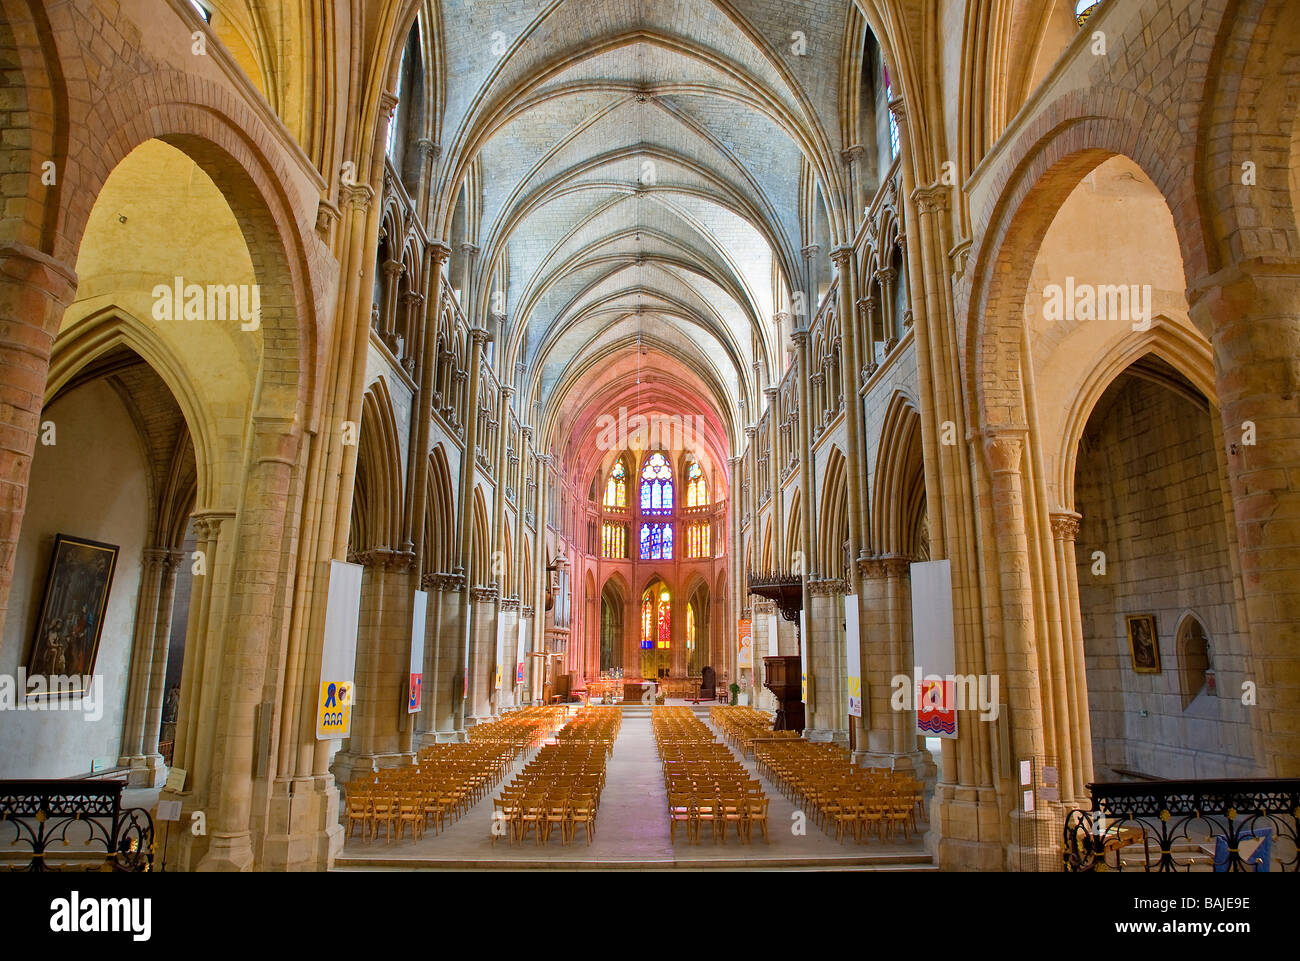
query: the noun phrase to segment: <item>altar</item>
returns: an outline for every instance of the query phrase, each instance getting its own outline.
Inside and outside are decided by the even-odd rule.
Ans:
[[[633,704],[644,701],[652,700],[646,697],[647,691],[657,696],[658,690],[658,684],[654,679],[637,680],[625,680],[623,686],[623,703],[628,704]]]

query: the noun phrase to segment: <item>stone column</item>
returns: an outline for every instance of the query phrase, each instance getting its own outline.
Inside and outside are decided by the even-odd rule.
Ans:
[[[193,580],[186,636],[186,655],[182,667],[181,694],[176,727],[173,766],[186,770],[186,782],[180,791],[161,791],[161,800],[182,800],[187,817],[192,810],[209,810],[209,778],[218,708],[223,691],[222,654],[225,637],[219,626],[224,624],[232,561],[231,542],[234,530],[234,512],[199,509],[192,514],[195,538],[194,558],[188,570]],[[206,851],[207,837],[184,832],[167,838],[168,861],[186,870]]]
[[[800,249],[804,262],[804,282],[807,303],[804,323],[811,324],[811,320],[816,314],[820,305],[815,272],[815,257],[820,251],[820,246],[816,244],[809,244]]]
[[[30,467],[38,437],[52,345],[65,311],[74,298],[77,286],[76,273],[68,266],[31,247],[8,243],[0,245],[0,385],[4,391],[0,411],[0,630],[7,608],[15,556],[26,503]]]
[[[415,375],[416,359],[413,352],[417,341],[415,333],[425,299],[424,295],[418,292],[409,291],[401,295],[400,304],[402,313],[400,337],[401,348],[399,362],[408,375]]]
[[[131,725],[131,740],[123,739],[123,752],[132,751],[121,763],[130,767],[129,783],[134,786],[155,788],[162,783],[165,767],[158,749],[177,572],[184,555],[177,551],[150,550],[146,570],[150,584],[148,604],[142,603],[137,612],[137,642],[133,670],[140,669],[141,681],[138,698],[129,717]]]
[[[785,555],[785,543],[783,498],[780,474],[780,418],[779,387],[769,386],[763,391],[767,400],[769,457],[768,464],[769,482],[771,486],[771,510],[773,545],[773,564],[778,569],[783,567],[782,560]]]
[[[494,715],[492,699],[494,693],[493,678],[495,669],[496,623],[495,614],[499,592],[494,586],[471,587],[470,595],[473,606],[473,631],[469,675],[469,688],[467,709],[470,713],[466,720],[467,726],[490,721]]]
[[[534,614],[532,633],[532,652],[544,653],[548,650],[545,632],[546,618],[546,532],[549,509],[549,474],[551,459],[549,455],[537,455],[536,512],[536,537],[533,555],[534,583],[532,587]],[[540,657],[531,657],[529,666],[530,686],[533,703],[541,703],[546,670]]]
[[[462,298],[461,307],[466,317],[473,324],[474,320],[471,311],[471,294],[473,278],[474,263],[480,248],[472,243],[462,243],[461,248],[463,256],[463,271]]]
[[[865,485],[862,475],[866,460],[862,450],[861,407],[856,324],[851,307],[856,301],[857,282],[853,247],[839,245],[831,253],[839,275],[839,308],[844,346],[841,352],[843,374],[842,378],[846,423],[846,457],[851,555],[863,559],[869,539],[864,495]]]
[[[757,438],[758,428],[756,423],[745,427],[749,460],[750,522],[754,570],[759,570],[762,566],[762,530],[760,520],[759,501],[761,488],[758,472]],[[759,691],[762,683],[762,663],[755,647],[754,667],[750,687],[750,705],[756,705]],[[751,611],[752,626],[757,630],[757,619],[753,617],[753,596],[747,593],[747,571],[746,582],[742,582],[741,590],[746,603]]]
[[[842,156],[850,171],[852,200],[854,207],[850,221],[851,226],[855,233],[858,226],[865,217],[866,206],[868,202],[863,165],[866,155],[866,148],[860,144],[855,144],[842,151]]]
[[[471,353],[468,370],[469,390],[461,469],[461,479],[458,503],[458,519],[460,568],[466,577],[467,588],[478,586],[472,583],[474,563],[472,556],[473,532],[473,502],[477,469],[477,444],[479,395],[482,385],[482,355],[488,331],[475,327],[471,329]],[[460,611],[461,617],[457,659],[462,666],[462,691],[467,691],[470,665],[472,630],[472,610],[470,593],[468,589],[461,596]],[[464,730],[467,713],[466,696],[462,696],[455,712],[455,727],[457,731]]]
[[[402,765],[413,759],[409,734],[401,730],[406,719],[403,695],[408,674],[413,595],[412,576],[416,562],[413,553],[376,547],[353,556],[350,561],[364,565],[355,675],[351,735],[336,756],[333,768],[339,781],[346,783],[360,773]]]
[[[166,551],[150,548],[143,552],[137,602],[127,700],[123,716],[123,726],[118,766],[131,767],[133,759],[139,758],[141,766],[149,682],[152,674],[154,635],[158,606],[158,600]]]
[[[1084,642],[1081,619],[1076,552],[1076,540],[1082,516],[1073,511],[1053,511],[1050,516],[1064,634],[1064,656],[1068,719],[1072,742],[1072,768],[1070,772],[1062,771],[1062,800],[1067,801],[1084,801],[1087,797],[1086,785],[1093,780],[1092,743]],[[1072,784],[1066,781],[1067,775],[1072,777]]]
[[[1192,315],[1201,331],[1210,331],[1214,354],[1217,401],[1223,423],[1227,470],[1233,506],[1253,679],[1258,703],[1250,710],[1255,722],[1255,756],[1261,760],[1261,773],[1273,777],[1300,777],[1300,633],[1300,447],[1296,385],[1300,383],[1300,264],[1251,261],[1232,265],[1191,290]]]
[[[880,310],[880,302],[873,294],[857,300],[858,308],[865,317],[866,343],[866,350],[864,354],[865,363],[862,369],[862,376],[864,381],[870,378],[880,368],[876,358],[876,319]]]
[[[289,516],[294,474],[302,444],[296,425],[286,419],[253,415],[249,472],[237,524],[238,555],[234,575],[231,614],[225,626],[229,639],[224,654],[223,676],[226,698],[219,734],[222,738],[219,797],[214,818],[208,819],[211,830],[208,852],[199,866],[199,870],[250,871],[254,858],[251,820],[253,799],[254,720],[268,677],[268,656],[277,619],[277,589],[286,562],[283,547]]]
[[[883,267],[877,274],[882,290],[882,302],[880,306],[882,325],[882,330],[885,336],[884,347],[884,356],[888,355],[898,343],[898,331],[894,328],[895,304],[895,284],[897,277],[897,270],[891,267]]]
[[[805,617],[808,633],[806,640],[809,663],[807,667],[810,695],[807,709],[805,736],[810,740],[847,743],[847,707],[841,681],[843,675],[842,660],[845,581],[838,579],[815,579],[807,582]]]
[[[381,312],[382,332],[381,337],[386,346],[393,352],[394,356],[398,355],[398,342],[396,330],[396,322],[400,279],[405,273],[405,265],[397,260],[388,260],[382,265],[385,277],[384,302]]]

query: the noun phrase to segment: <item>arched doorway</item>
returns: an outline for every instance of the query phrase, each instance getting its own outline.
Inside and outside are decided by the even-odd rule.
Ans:
[[[673,598],[668,585],[661,579],[656,578],[648,586],[641,597],[639,646],[641,657],[641,676],[650,679],[668,676],[671,671]]]
[[[603,675],[612,672],[621,672],[623,668],[623,648],[625,599],[615,583],[611,580],[604,586],[601,596],[600,641],[599,670]]]
[[[712,666],[710,637],[711,611],[710,591],[707,585],[701,582],[691,593],[685,609],[685,636],[688,677],[699,677],[704,666],[708,665]]]
[[[1076,510],[1081,516],[1077,543],[1079,593],[1085,650],[1094,771],[1099,779],[1232,777],[1250,773],[1252,761],[1250,722],[1239,699],[1204,695],[1210,634],[1215,638],[1215,664],[1233,674],[1244,667],[1238,644],[1235,587],[1214,426],[1218,416],[1205,396],[1172,365],[1149,353],[1131,364],[1104,391],[1089,416],[1079,448],[1074,477]]]

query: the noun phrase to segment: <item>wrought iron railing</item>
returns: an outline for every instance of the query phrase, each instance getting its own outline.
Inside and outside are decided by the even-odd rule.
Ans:
[[[1132,870],[1163,872],[1218,871],[1297,871],[1297,821],[1300,816],[1300,779],[1256,779],[1097,783],[1091,784],[1092,811],[1072,810],[1065,821],[1063,860],[1065,870],[1070,872]]]
[[[110,780],[68,780],[0,780],[0,870],[40,872],[62,870],[89,870],[143,872],[152,870],[154,835],[152,816],[143,808],[121,809],[121,797],[125,782]]]

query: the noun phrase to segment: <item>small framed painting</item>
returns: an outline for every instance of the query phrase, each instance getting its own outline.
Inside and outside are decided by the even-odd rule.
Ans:
[[[55,541],[27,669],[29,675],[78,675],[84,678],[93,674],[102,631],[105,611],[119,551],[118,547],[58,533]]]
[[[1133,670],[1140,674],[1146,673],[1155,674],[1161,672],[1156,624],[1154,615],[1127,615],[1126,620]]]

